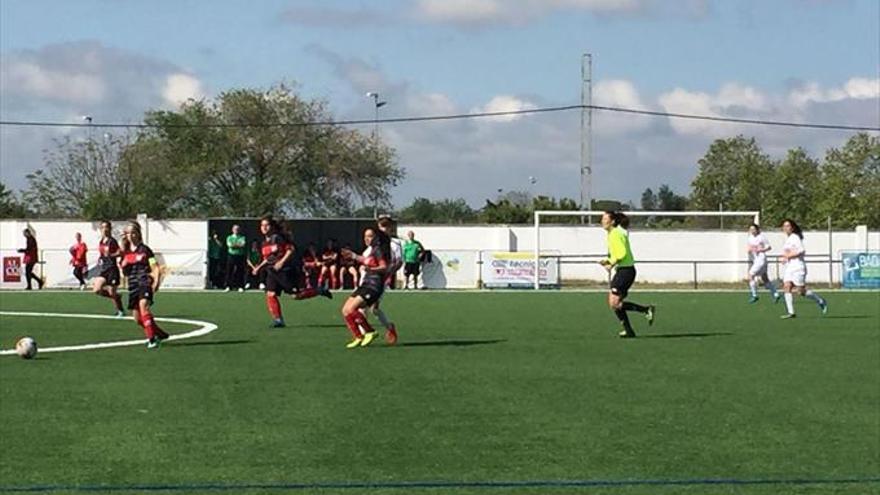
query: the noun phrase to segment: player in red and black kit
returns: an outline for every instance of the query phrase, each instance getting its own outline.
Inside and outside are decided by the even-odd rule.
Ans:
[[[157,348],[162,340],[168,339],[169,335],[159,327],[155,321],[150,308],[153,302],[153,298],[159,287],[161,276],[161,269],[152,250],[143,243],[140,225],[136,222],[130,222],[123,231],[123,252],[121,264],[123,272],[128,279],[129,291],[128,307],[132,312],[133,319],[142,327],[147,340],[147,349]]]
[[[88,268],[87,257],[87,253],[88,249],[86,244],[82,240],[81,234],[78,231],[75,235],[75,244],[69,248],[69,252],[71,255],[71,259],[70,263],[73,268],[73,274],[80,284],[80,290],[84,290],[86,286],[85,276]]]
[[[94,279],[93,291],[96,295],[109,298],[114,302],[117,317],[122,317],[124,314],[121,297],[118,292],[118,287],[120,283],[120,273],[118,265],[118,260],[122,255],[119,245],[112,235],[112,226],[110,221],[102,221],[100,225],[102,236],[99,245],[98,276]]]
[[[338,264],[339,253],[336,248],[333,240],[328,240],[321,254],[321,269],[318,281],[318,286],[324,286],[329,276],[329,289],[333,290],[338,288],[337,284]]]
[[[252,272],[256,274],[265,267],[266,281],[266,301],[269,312],[273,319],[272,327],[276,328],[285,327],[278,295],[283,292],[293,295],[296,300],[308,299],[320,295],[332,298],[332,294],[324,288],[316,289],[303,289],[303,273],[301,269],[294,269],[294,247],[292,243],[282,230],[279,224],[270,215],[261,219],[260,230],[264,237],[261,252],[263,260]]]
[[[364,243],[371,248],[368,256],[361,256],[349,250],[344,250],[341,254],[345,257],[354,259],[364,267],[364,273],[362,277],[360,286],[351,294],[342,307],[342,312],[346,325],[352,334],[354,339],[345,347],[351,348],[368,346],[372,341],[375,335],[375,331],[370,325],[361,309],[369,307],[379,300],[385,289],[385,278],[391,264],[390,249],[390,239],[387,234],[377,229],[368,228],[364,232]]]
[[[322,264],[317,254],[316,248],[314,244],[309,244],[304,253],[302,258],[304,277],[305,275],[305,288],[313,288],[317,283]]]
[[[36,238],[29,229],[24,229],[23,234],[26,239],[26,247],[22,249],[18,249],[18,253],[23,253],[23,261],[25,265],[26,290],[32,290],[32,280],[36,280],[38,285],[38,289],[42,289],[44,284],[44,280],[33,273],[33,269],[38,261],[38,248]]]

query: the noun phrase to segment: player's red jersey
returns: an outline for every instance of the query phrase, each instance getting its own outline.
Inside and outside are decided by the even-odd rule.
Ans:
[[[72,246],[69,250],[72,258],[71,261],[71,265],[75,267],[83,267],[87,266],[87,261],[86,257],[87,249],[87,245],[83,241]]]
[[[112,237],[108,237],[106,238],[102,238],[99,243],[99,267],[102,272],[110,269],[116,267],[116,262],[115,255],[119,254],[120,249],[116,240]]]
[[[123,259],[123,272],[128,279],[130,291],[137,288],[147,288],[151,286],[153,281],[151,276],[152,264],[155,263],[155,256],[151,249],[144,244],[139,244],[135,249],[125,252]]]
[[[281,234],[275,233],[265,237],[261,249],[261,253],[263,258],[269,265],[273,265],[283,258],[286,252],[293,249],[293,245]],[[288,258],[286,264],[289,265],[292,261],[292,256]]]

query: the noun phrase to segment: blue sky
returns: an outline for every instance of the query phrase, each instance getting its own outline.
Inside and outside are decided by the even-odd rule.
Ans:
[[[523,108],[576,103],[579,99],[580,55],[588,50],[594,54],[594,102],[658,110],[880,126],[880,1],[871,0],[393,0],[381,2],[260,0],[255,1],[5,0],[0,3],[0,115],[4,120],[36,118],[65,121],[87,113],[104,122],[135,121],[148,108],[172,105],[184,97],[208,97],[231,87],[266,87],[281,80],[295,81],[306,96],[326,99],[337,117],[370,118],[373,111],[363,92],[377,89],[388,102],[383,117]],[[577,114],[464,123],[384,126],[383,137],[396,147],[409,176],[394,192],[396,204],[407,204],[414,196],[463,197],[476,206],[498,189],[526,189],[527,176],[539,177],[533,192],[576,197],[579,141]],[[685,193],[699,158],[713,139],[743,133],[754,135],[770,154],[778,157],[789,147],[802,146],[820,157],[826,147],[842,145],[849,134],[718,125],[707,126],[640,117],[595,116],[596,196],[635,199],[644,188],[666,183]],[[0,128],[0,179],[16,188],[24,185],[24,175],[40,165],[41,151],[59,131]]]

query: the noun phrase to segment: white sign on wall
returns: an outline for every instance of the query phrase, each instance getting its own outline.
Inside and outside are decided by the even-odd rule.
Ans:
[[[421,281],[425,288],[436,289],[446,288],[453,289],[471,289],[477,287],[478,274],[477,263],[479,253],[475,251],[465,251],[445,250],[443,251],[432,251],[433,257],[431,263],[423,263]]]
[[[481,273],[484,287],[491,288],[518,287],[534,287],[535,267],[534,254],[529,252],[504,252],[484,251],[481,256],[483,261]],[[559,285],[559,279],[558,258],[543,257],[539,260],[540,264],[540,285]]]
[[[161,286],[165,288],[193,288],[197,289],[204,288],[206,276],[206,253],[203,251],[187,251],[185,252],[169,252],[157,253],[157,258],[160,264],[163,265],[163,278]]]

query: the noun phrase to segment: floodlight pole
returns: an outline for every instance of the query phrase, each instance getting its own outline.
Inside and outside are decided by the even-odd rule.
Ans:
[[[582,56],[581,72],[582,76],[581,99],[580,154],[580,210],[591,210],[592,189],[592,56],[589,52]],[[587,221],[591,223],[591,218]]]

